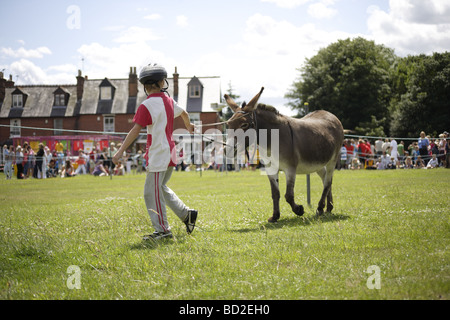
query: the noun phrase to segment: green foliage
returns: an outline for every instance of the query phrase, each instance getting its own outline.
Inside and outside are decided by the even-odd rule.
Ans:
[[[302,68],[298,69],[301,77],[294,82],[286,97],[290,100],[289,105],[298,111],[300,117],[306,113],[305,102],[308,103],[309,111],[320,109],[328,110],[338,116],[346,129],[354,129],[362,134],[372,132],[382,132],[392,136],[417,137],[421,130],[440,133],[450,128],[450,53],[435,53],[431,56],[423,55],[401,58],[394,55],[393,50],[361,38],[340,40],[319,51],[317,55],[307,60]]]
[[[287,93],[286,97],[291,100],[291,107],[298,109],[300,113],[304,113],[303,106],[306,101],[310,110],[324,109],[336,114],[343,124],[344,128],[352,129],[364,122],[370,122],[372,115],[379,119],[387,119],[390,88],[387,82],[389,78],[390,67],[395,58],[392,50],[361,38],[340,40],[319,51],[317,55],[307,60],[305,66],[300,69],[301,73],[300,80],[294,83],[292,89]]]
[[[305,216],[297,217],[284,200],[280,201],[281,219],[275,225],[266,221],[273,211],[268,178],[257,172],[222,173],[174,172],[169,185],[188,206],[199,209],[199,217],[196,230],[188,237],[183,223],[169,210],[168,214],[174,238],[156,243],[143,242],[140,237],[153,231],[142,197],[145,175],[131,175],[112,178],[84,176],[67,179],[0,180],[0,198],[3,204],[0,216],[0,299],[144,299],[190,300],[195,299],[242,300],[301,299],[449,299],[450,288],[448,279],[450,262],[448,247],[450,223],[448,189],[450,169],[427,170],[337,171],[333,180],[334,212],[319,219],[315,218],[315,209],[306,205],[305,175],[297,176],[296,201],[305,205]],[[81,289],[71,289],[67,286],[69,266],[79,266],[81,273]],[[381,289],[369,289],[367,268],[373,265],[380,267]],[[318,202],[322,189],[321,182],[317,175],[311,175],[311,196],[313,204]],[[281,191],[286,187],[284,176],[280,175]]]
[[[418,56],[411,56],[403,59],[397,68],[397,78],[396,76],[398,94],[394,98],[391,104],[393,113],[391,127],[392,134],[398,136],[413,137],[417,137],[422,130],[428,133],[436,132],[439,133],[449,129],[450,125],[450,53],[435,53],[431,56],[422,55]]]

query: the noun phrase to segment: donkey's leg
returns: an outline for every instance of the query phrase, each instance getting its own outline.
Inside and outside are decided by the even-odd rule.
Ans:
[[[320,170],[316,173],[321,177],[323,184],[323,190],[322,195],[319,201],[317,210],[316,211],[316,215],[319,216],[323,214],[324,213],[325,203],[325,199],[327,199],[328,194],[331,188],[331,182],[329,178],[327,167],[325,167]]]
[[[279,201],[280,197],[279,184],[278,173],[273,175],[268,175],[268,176],[270,183],[272,193],[273,207],[273,216],[267,220],[269,221],[267,222],[278,222],[276,221],[280,218]]]
[[[330,189],[328,193],[327,200],[327,212],[330,213],[331,213],[334,207],[333,201],[332,190],[332,181],[331,179],[330,185]]]
[[[302,205],[298,205],[295,203],[294,192],[296,176],[296,172],[295,168],[292,169],[292,168],[285,171],[286,177],[286,191],[285,198],[286,200],[290,205],[293,211],[296,215],[302,216],[304,213],[304,209]]]

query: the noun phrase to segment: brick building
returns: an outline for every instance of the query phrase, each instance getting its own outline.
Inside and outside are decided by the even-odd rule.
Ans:
[[[7,81],[0,72],[0,124],[5,126],[0,126],[0,141],[2,145],[6,143],[11,144],[14,138],[23,137],[49,137],[86,135],[87,133],[70,131],[70,130],[91,131],[100,131],[104,134],[116,132],[128,132],[133,126],[132,120],[137,108],[145,98],[144,88],[139,82],[135,67],[130,67],[129,77],[124,79],[90,79],[79,71],[76,77],[76,84],[44,85],[15,85],[11,75]],[[192,121],[200,121],[204,123],[212,123],[220,121],[218,106],[221,102],[221,88],[220,77],[216,76],[208,77],[180,77],[176,68],[173,76],[168,78],[169,86],[169,93],[190,115]],[[177,117],[174,124],[174,129],[184,128],[182,120]],[[22,127],[44,128],[49,130],[28,129]]]

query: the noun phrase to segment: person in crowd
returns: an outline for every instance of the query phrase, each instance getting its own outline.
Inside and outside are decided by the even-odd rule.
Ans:
[[[28,158],[28,144],[26,143],[23,148],[22,150],[23,154],[23,159],[22,163],[23,167],[22,169],[23,173],[23,178],[26,179],[28,178],[29,165]]]
[[[355,148],[351,141],[352,140],[347,139],[346,141],[345,139],[345,146],[347,150],[347,154],[346,165],[347,168],[350,168],[351,164],[351,160],[352,160],[354,156]]]
[[[432,158],[429,160],[427,165],[427,169],[437,168],[439,166],[439,162],[438,161],[437,156],[436,154],[432,154]]]
[[[389,139],[385,139],[384,143],[382,145],[382,152],[389,153],[390,148],[390,144]]]
[[[424,159],[426,164],[428,157],[428,153],[429,141],[427,137],[426,136],[424,131],[422,131],[418,140],[418,145],[420,155],[423,161]]]
[[[45,178],[49,177],[49,166],[50,162],[52,159],[52,154],[50,150],[46,145],[44,148],[43,166],[42,164],[42,166],[44,174],[43,178],[45,179]]]
[[[92,173],[95,176],[108,176],[109,174],[109,173],[106,169],[103,164],[103,160],[99,160],[96,164]]]
[[[24,155],[22,151],[22,147],[20,146],[19,145],[16,149],[15,161],[17,168],[17,179],[24,179],[23,171],[23,167]]]
[[[136,171],[137,173],[141,173],[144,169],[143,164],[143,160],[142,151],[140,150],[139,149],[137,153],[133,158],[136,164]]]
[[[34,177],[39,179],[43,179],[46,173],[44,172],[46,171],[43,167],[44,161],[43,159],[45,154],[44,145],[41,143],[39,143],[39,149],[37,153],[36,154],[36,159],[34,169]]]
[[[445,148],[445,168],[450,168],[450,148],[449,133],[445,131],[443,134],[446,141]]]
[[[4,169],[5,175],[7,180],[10,180],[12,178],[13,172],[13,167],[12,169],[14,158],[15,158],[14,151],[14,147],[11,145],[9,148],[5,145],[7,148],[2,149],[4,150],[3,156],[4,158]]]
[[[381,169],[382,170],[387,169],[387,166],[389,162],[389,158],[385,151],[382,151],[382,156],[380,158],[380,162],[378,166],[377,165],[377,169]]]
[[[125,170],[121,160],[119,160],[117,164],[113,169],[114,175],[115,175],[119,176],[124,175],[124,170]]]
[[[420,150],[418,144],[416,143],[414,148],[412,152],[413,161],[415,162],[420,155]]]
[[[399,141],[401,142],[397,145],[398,159],[401,162],[403,162],[405,158],[405,150],[404,141]]]
[[[391,155],[390,160],[387,165],[387,169],[396,169],[397,167],[397,161],[395,157]]]
[[[70,160],[68,158],[68,161],[67,159],[63,168],[62,167],[61,178],[68,177],[73,177],[76,175],[75,172],[74,168]]]
[[[58,169],[59,169],[63,168],[64,164],[64,146],[60,141],[56,140],[55,143],[55,148],[57,160],[57,165]]]
[[[411,156],[407,156],[405,160],[404,168],[407,169],[413,169],[414,167],[412,160],[412,157]]]
[[[80,150],[79,153],[79,155],[76,161],[76,162],[78,165],[78,166],[75,172],[77,175],[82,171],[83,175],[87,173],[86,165],[87,161],[87,157],[85,155],[84,151]]]
[[[375,142],[375,152],[378,158],[379,157],[382,155],[383,148],[382,150],[383,142],[381,138],[378,138]]]
[[[131,167],[132,169],[133,160],[131,155],[131,151],[129,150],[128,149],[125,155],[125,156],[126,173],[129,174],[130,174],[132,170]]]
[[[57,177],[58,173],[57,164],[56,160],[53,157],[49,160],[48,165],[47,177]]]
[[[350,169],[354,170],[358,170],[361,169],[361,164],[358,158],[356,157],[352,159],[351,165]]]
[[[442,134],[439,134],[438,148],[438,157],[439,165],[445,167],[445,148],[447,141],[446,141],[444,133],[440,133]]]
[[[97,161],[98,155],[97,150],[94,148],[93,148],[90,153],[89,156],[89,172],[91,175],[94,170],[95,166],[95,165]]]
[[[416,162],[415,163],[415,168],[417,169],[421,169],[426,167],[421,155],[420,154],[417,158]]]
[[[341,148],[340,168],[338,169],[347,169],[346,165],[347,159],[347,149],[344,142]]]

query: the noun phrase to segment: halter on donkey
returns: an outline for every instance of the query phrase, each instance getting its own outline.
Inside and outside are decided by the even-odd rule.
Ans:
[[[327,202],[327,212],[331,212],[333,208],[333,201],[331,188],[333,175],[337,161],[340,159],[340,150],[344,137],[343,127],[339,119],[329,112],[321,110],[310,113],[301,119],[297,119],[279,114],[275,108],[257,103],[263,89],[247,104],[240,107],[234,102],[232,98],[225,94],[225,100],[234,113],[233,117],[227,121],[229,128],[234,130],[241,129],[245,132],[251,128],[256,130],[257,140],[261,129],[274,130],[279,130],[279,140],[278,171],[268,175],[271,187],[273,203],[273,215],[267,221],[276,222],[280,217],[279,203],[280,195],[278,175],[279,170],[286,172],[286,190],[285,199],[290,205],[294,213],[300,216],[305,212],[303,206],[295,203],[294,196],[294,190],[296,174],[307,174],[315,172],[320,176],[323,182],[323,192],[316,211],[317,216],[323,215],[326,198]],[[265,154],[269,154],[272,147],[269,142]]]

